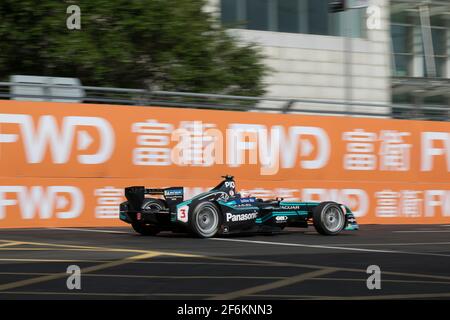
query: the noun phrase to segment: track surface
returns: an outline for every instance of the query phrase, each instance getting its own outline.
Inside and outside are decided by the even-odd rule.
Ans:
[[[156,237],[145,237],[134,234],[130,228],[113,228],[0,230],[0,299],[224,299],[450,299],[450,225],[384,225],[363,225],[359,232],[347,232],[335,237],[320,236],[312,229],[289,229],[280,234],[270,236],[258,235],[229,236],[216,239],[199,239],[183,234],[163,233]],[[378,265],[381,270],[381,290],[369,290],[365,284],[369,275],[365,271],[369,265]],[[69,265],[78,265],[81,269],[81,290],[69,290],[66,285],[68,275],[66,271]]]

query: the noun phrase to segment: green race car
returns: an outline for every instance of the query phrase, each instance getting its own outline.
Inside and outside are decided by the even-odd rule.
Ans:
[[[305,228],[312,224],[319,233],[325,235],[335,235],[344,230],[358,230],[358,225],[352,212],[346,205],[330,201],[322,202],[289,202],[282,199],[264,200],[253,197],[244,197],[236,192],[236,185],[233,177],[226,175],[221,183],[214,188],[187,200],[183,196],[183,187],[173,187],[161,189],[149,189],[142,186],[125,187],[125,195],[128,201],[124,202],[120,205],[120,219],[125,222],[131,224],[135,231],[144,235],[155,235],[161,231],[170,230],[176,232],[190,232],[202,238],[208,238],[223,234],[250,232],[274,233],[282,230],[286,227],[300,227]],[[148,195],[160,197],[144,197]]]

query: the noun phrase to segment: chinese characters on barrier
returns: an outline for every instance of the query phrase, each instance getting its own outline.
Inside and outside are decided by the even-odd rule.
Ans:
[[[347,154],[344,155],[344,168],[347,170],[372,170],[393,171],[408,171],[410,168],[410,154],[411,144],[404,143],[404,138],[411,135],[407,132],[400,132],[393,130],[382,130],[379,134],[372,132],[366,132],[362,129],[356,129],[350,132],[344,132],[342,140],[347,141]],[[378,139],[381,141],[378,153],[375,147],[375,143]]]

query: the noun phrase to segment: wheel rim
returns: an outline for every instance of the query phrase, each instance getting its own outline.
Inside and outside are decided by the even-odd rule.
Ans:
[[[200,232],[204,235],[208,235],[212,234],[216,231],[218,224],[218,214],[215,208],[209,205],[206,205],[201,208],[196,218],[197,225]]]
[[[324,211],[323,217],[323,221],[326,228],[331,232],[336,232],[340,230],[343,227],[344,223],[344,218],[340,210],[334,206],[330,207]]]

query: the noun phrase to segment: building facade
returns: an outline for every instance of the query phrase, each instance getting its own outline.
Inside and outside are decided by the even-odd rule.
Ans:
[[[413,105],[420,108],[428,104],[448,106],[447,89],[447,80],[450,75],[449,50],[449,33],[450,1],[378,0],[369,0],[366,7],[356,8],[359,4],[368,1],[346,0],[347,4],[356,7],[336,14],[329,11],[329,0],[210,0],[208,10],[215,12],[223,25],[242,42],[252,42],[258,44],[265,56],[265,62],[272,70],[266,80],[268,96],[298,99],[317,99],[335,101],[334,108],[345,110],[373,111],[375,107],[367,104],[394,105],[393,109],[376,107],[376,112],[382,114],[393,112],[401,118],[403,105]],[[322,108],[320,104],[301,103],[302,108]]]
[[[416,109],[425,119],[438,117],[444,113],[448,113],[450,86],[450,1],[433,1],[418,3],[419,1],[391,0],[390,11],[391,21],[390,19],[392,42],[392,102],[396,105],[414,105]],[[431,106],[436,109],[430,110]],[[442,106],[442,110],[437,109]]]

